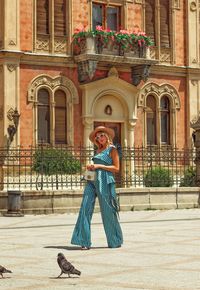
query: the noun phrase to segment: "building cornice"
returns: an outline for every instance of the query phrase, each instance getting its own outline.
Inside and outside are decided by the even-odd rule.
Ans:
[[[77,65],[75,62],[74,57],[69,55],[48,55],[29,52],[18,51],[18,50],[13,51],[5,50],[0,50],[0,63],[11,62],[17,62],[21,64],[32,65],[54,66],[63,67],[76,67]],[[159,64],[153,61],[144,60],[140,60],[140,64],[142,61],[146,64],[151,64],[151,72],[150,74],[152,78],[154,75],[173,76],[181,76],[186,77],[191,75],[194,79],[194,77],[199,78],[200,68],[195,68],[186,66],[182,66],[168,65]],[[130,67],[137,64],[138,60],[133,58],[124,58],[108,56],[103,56],[98,64],[98,69],[108,70],[108,64],[114,62],[114,64],[118,69],[120,71],[125,71],[130,72]],[[94,55],[93,57],[95,61],[98,57],[98,55]]]
[[[159,65],[152,65],[151,70],[151,75],[155,75],[159,74],[164,76],[168,75],[169,76],[181,76],[185,77],[191,74],[193,75],[195,74],[199,76],[200,70],[200,68],[194,68],[186,66],[175,66],[163,65],[157,64]]]
[[[72,56],[50,55],[41,54],[35,53],[18,51],[14,51],[0,50],[0,63],[7,61],[15,61],[13,60],[20,62],[20,64],[35,65],[55,66],[75,66],[74,61]]]

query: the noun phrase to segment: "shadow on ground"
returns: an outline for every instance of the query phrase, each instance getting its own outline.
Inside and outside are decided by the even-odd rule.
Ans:
[[[83,251],[81,247],[75,246],[46,246],[44,248],[60,249],[68,250],[70,251],[73,250],[79,250]],[[109,247],[107,247],[92,247],[89,249],[105,249]]]

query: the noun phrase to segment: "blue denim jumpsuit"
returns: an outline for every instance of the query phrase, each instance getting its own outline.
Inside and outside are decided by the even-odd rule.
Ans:
[[[88,181],[83,194],[83,198],[77,221],[74,230],[71,241],[72,244],[78,245],[86,247],[91,247],[91,221],[94,209],[96,197],[98,197],[102,219],[105,232],[107,240],[108,247],[113,248],[120,247],[123,242],[123,238],[121,228],[118,219],[118,205],[116,196],[115,185],[115,180],[112,172],[100,169],[97,169],[96,172],[97,176],[95,181]],[[113,163],[110,153],[113,147],[115,146],[111,146],[94,156],[93,159],[94,164],[112,165]]]

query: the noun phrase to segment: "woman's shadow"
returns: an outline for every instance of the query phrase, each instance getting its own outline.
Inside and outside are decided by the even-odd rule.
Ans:
[[[60,249],[62,249],[70,251],[79,250],[83,251],[81,247],[77,246],[45,246],[44,248]],[[108,247],[92,247],[89,249],[105,249]]]

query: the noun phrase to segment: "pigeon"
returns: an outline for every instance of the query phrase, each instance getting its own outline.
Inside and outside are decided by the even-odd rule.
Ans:
[[[11,273],[13,272],[0,265],[0,275],[3,277],[1,278],[5,278],[3,276],[3,273]]]
[[[70,277],[70,274],[75,274],[80,276],[81,274],[81,272],[79,270],[75,269],[75,267],[68,261],[67,260],[63,254],[62,253],[58,253],[57,260],[58,264],[61,269],[61,274],[56,278],[59,278],[63,273],[68,274],[68,277]]]

